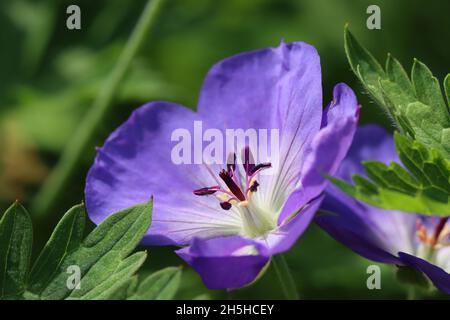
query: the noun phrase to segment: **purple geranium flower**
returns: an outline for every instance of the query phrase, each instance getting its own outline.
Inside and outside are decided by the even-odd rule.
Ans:
[[[321,208],[328,212],[316,217],[315,221],[332,236],[359,254],[371,260],[380,262],[412,267],[426,275],[436,287],[446,293],[450,294],[450,234],[450,224],[446,218],[424,216],[408,213],[381,209],[362,203],[347,196],[336,187],[330,184],[326,191],[326,195]],[[364,174],[361,161],[368,160],[378,160],[387,164],[391,161],[399,162],[391,135],[381,128],[373,125],[368,125],[358,130],[347,158],[343,162],[338,171],[337,176],[347,181],[351,181],[351,175],[355,173]]]
[[[209,288],[237,288],[252,282],[268,262],[271,256],[289,249],[308,226],[321,201],[320,195],[327,184],[321,173],[333,174],[346,154],[354,136],[359,110],[354,92],[343,83],[335,86],[333,102],[323,112],[320,61],[316,50],[308,44],[296,42],[236,55],[217,63],[207,74],[200,96],[197,113],[175,103],[161,102],[148,103],[135,111],[127,121],[112,133],[98,153],[94,164],[88,174],[85,192],[88,213],[95,223],[99,223],[112,212],[146,200],[154,194],[154,205],[152,225],[143,240],[144,245],[171,245],[184,246],[176,252],[195,269]],[[277,164],[268,156],[259,158],[257,162],[251,161],[256,154],[249,145],[224,155],[224,165],[215,163],[177,164],[173,162],[173,133],[181,128],[195,136],[199,122],[204,130],[209,129],[224,132],[229,129],[279,130],[279,148]]]

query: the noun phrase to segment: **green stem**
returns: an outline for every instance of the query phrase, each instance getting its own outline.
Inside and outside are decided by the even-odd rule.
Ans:
[[[407,293],[407,300],[416,300],[417,296],[416,298],[416,290],[414,286],[412,285],[410,286],[409,287]]]
[[[272,257],[272,262],[284,293],[285,297],[290,300],[298,300],[299,298],[298,292],[293,277],[285,259],[283,255],[280,254]]]
[[[146,39],[147,34],[154,24],[160,10],[163,0],[149,0],[142,14],[122,52],[115,66],[89,111],[81,122],[76,132],[68,143],[59,161],[47,180],[33,201],[32,206],[32,210],[38,217],[47,213],[63,191],[73,174],[77,166],[82,160],[85,153],[92,147],[92,137],[96,135],[101,123],[113,105],[112,103],[115,98],[121,82],[124,78],[133,60],[142,44]]]

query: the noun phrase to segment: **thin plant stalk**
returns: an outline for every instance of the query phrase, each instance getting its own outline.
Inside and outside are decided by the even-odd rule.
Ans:
[[[272,257],[272,262],[277,275],[279,280],[284,294],[287,299],[292,300],[298,300],[299,296],[298,291],[296,287],[295,282],[289,267],[284,256],[280,254]]]
[[[146,36],[155,24],[163,2],[165,0],[149,0],[138,21],[117,62],[99,94],[93,104],[90,110],[81,122],[72,138],[67,145],[54,169],[32,202],[32,207],[33,213],[39,217],[48,214],[53,204],[65,189],[78,165],[82,160],[85,154],[92,147],[92,137],[95,136],[103,120],[111,109],[118,90],[143,42],[147,40]]]

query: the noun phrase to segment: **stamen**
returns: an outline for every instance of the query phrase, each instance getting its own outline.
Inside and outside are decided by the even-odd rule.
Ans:
[[[192,192],[196,195],[201,196],[214,194],[216,192],[220,190],[220,186],[215,186],[211,187],[207,187],[195,190]]]
[[[427,230],[427,229],[421,219],[416,220],[416,236],[418,237],[419,241],[429,246],[434,249],[438,249],[443,246],[445,246],[446,238],[448,235],[450,228],[447,224],[449,218],[445,217],[440,219],[438,223],[435,226],[434,230]]]
[[[229,155],[227,161],[227,169],[228,173],[232,178],[234,175],[234,173],[236,169],[236,155],[237,154],[233,153]]]
[[[252,198],[252,194],[258,190],[259,184],[256,180],[256,174],[263,170],[271,167],[271,163],[263,163],[255,165],[253,156],[249,148],[250,147],[245,147],[242,151],[244,161],[243,166],[246,172],[244,181],[242,183],[236,174],[236,154],[232,153],[228,156],[227,163],[227,168],[220,171],[219,176],[228,188],[222,188],[220,185],[198,189],[193,191],[194,195],[202,196],[215,194],[217,192],[221,193],[215,196],[219,200],[221,208],[225,210],[230,210],[232,206],[244,207],[248,206],[249,202]]]
[[[271,168],[271,163],[263,163],[256,165],[251,171],[251,175],[255,175],[256,174],[260,171],[264,169]]]
[[[450,225],[448,222],[443,228],[439,236],[438,241],[439,243],[443,243],[446,246],[450,246]]]
[[[220,205],[222,209],[226,210],[230,210],[232,206],[231,203],[227,202],[220,202]]]
[[[427,243],[427,233],[426,229],[421,220],[422,219],[417,219],[416,224],[416,234],[419,240],[423,243]]]
[[[228,173],[224,170],[222,170],[219,174],[219,175],[230,190],[236,197],[238,199],[241,201],[245,201],[245,197],[239,187]]]
[[[243,166],[248,176],[250,176],[253,174],[251,173],[255,166],[255,164],[254,159],[249,147],[247,145],[243,150],[243,157],[244,161]]]
[[[249,189],[251,192],[256,192],[259,185],[259,183],[255,180],[252,184]]]
[[[437,226],[436,227],[433,237],[433,241],[432,241],[434,246],[437,244],[440,238],[440,235],[446,224],[449,218],[450,217],[444,217],[446,218],[441,218]]]

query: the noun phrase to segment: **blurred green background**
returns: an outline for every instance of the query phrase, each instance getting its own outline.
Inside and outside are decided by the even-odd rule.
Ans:
[[[305,41],[315,46],[321,55],[325,103],[330,100],[333,84],[345,81],[355,89],[363,107],[361,123],[376,122],[390,128],[388,121],[363,92],[349,68],[343,51],[343,26],[348,21],[353,34],[382,61],[389,51],[409,69],[414,56],[425,62],[441,81],[449,70],[450,30],[450,2],[445,0],[422,1],[418,0],[375,1],[357,0],[223,0],[167,0],[156,24],[132,65],[129,73],[120,86],[114,104],[92,139],[93,145],[101,145],[108,133],[126,119],[134,108],[150,100],[170,100],[195,108],[196,102],[203,77],[211,65],[223,58],[246,50],[277,45],[281,41]],[[35,230],[35,251],[44,244],[56,222],[69,207],[82,201],[85,175],[95,156],[94,148],[88,149],[77,166],[74,176],[67,184],[50,211],[38,217],[32,213],[33,199],[79,126],[113,67],[145,4],[143,0],[130,1],[116,0],[91,1],[1,0],[0,6],[0,209],[4,209],[17,198],[29,208],[37,226]],[[303,298],[405,298],[406,288],[396,282],[393,267],[382,266],[382,290],[369,291],[366,287],[366,267],[373,263],[358,256],[332,239],[317,227],[313,225],[287,255]],[[282,298],[282,293],[272,269],[255,285],[233,292],[207,290],[193,271],[185,267],[182,286],[177,297],[191,299],[199,295],[212,298]],[[171,248],[149,248],[150,256],[141,272],[145,273],[165,266],[182,264]],[[366,25],[366,7],[374,3],[381,7],[382,30],[367,30]],[[82,30],[66,29],[66,7],[75,3],[81,7]]]

